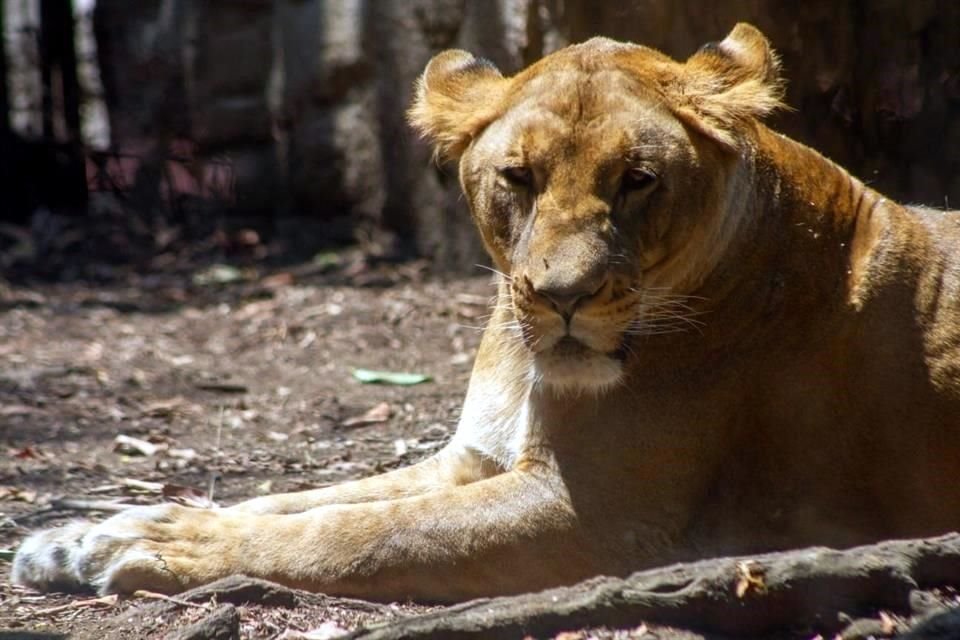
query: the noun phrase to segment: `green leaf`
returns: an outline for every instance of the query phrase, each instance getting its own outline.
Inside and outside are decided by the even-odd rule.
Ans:
[[[431,376],[419,373],[397,372],[377,371],[365,369],[353,369],[353,375],[356,379],[365,384],[383,384],[409,386],[427,382],[432,380]]]
[[[341,256],[335,252],[322,252],[315,255],[312,260],[313,264],[322,269],[325,270],[331,269],[340,265],[341,261]]]
[[[227,284],[243,280],[245,275],[238,269],[232,266],[223,264],[214,264],[204,270],[194,274],[192,279],[194,284],[198,286],[206,286]]]
[[[12,561],[16,553],[14,550],[8,549],[0,549],[0,560],[8,561]]]

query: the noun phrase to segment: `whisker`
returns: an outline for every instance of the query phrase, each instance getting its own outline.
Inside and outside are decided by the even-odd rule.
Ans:
[[[645,296],[650,296],[661,297],[671,299],[680,299],[706,301],[710,299],[703,296],[692,294],[682,294],[674,293],[670,287],[642,287],[637,286],[626,289],[632,293],[638,293]]]
[[[473,265],[478,268],[486,270],[491,272],[502,277],[509,282],[513,282],[513,277],[498,270],[492,267],[486,265],[478,264]]]
[[[623,334],[636,336],[645,335],[659,335],[669,333],[682,333],[692,331],[702,334],[702,327],[681,322],[677,318],[677,321],[670,322],[664,321],[652,323],[644,323],[628,328]]]
[[[699,326],[705,326],[706,322],[697,319],[694,315],[705,315],[703,314],[687,314],[665,313],[655,313],[651,314],[645,313],[642,318],[637,318],[640,320],[646,322],[671,321],[676,320],[682,321],[689,324]]]

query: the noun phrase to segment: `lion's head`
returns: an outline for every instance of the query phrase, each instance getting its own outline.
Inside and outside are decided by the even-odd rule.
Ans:
[[[682,301],[693,295],[715,269],[749,216],[746,200],[752,179],[751,142],[758,118],[779,106],[781,93],[777,61],[762,33],[741,23],[721,43],[706,46],[682,64],[646,47],[597,38],[556,52],[512,77],[503,77],[491,63],[459,50],[444,51],[431,61],[420,80],[410,116],[414,125],[435,144],[438,155],[459,161],[461,183],[491,259],[509,282],[510,304],[525,345],[532,352],[537,374],[546,385],[563,390],[602,389],[618,382],[635,336],[673,329]]]

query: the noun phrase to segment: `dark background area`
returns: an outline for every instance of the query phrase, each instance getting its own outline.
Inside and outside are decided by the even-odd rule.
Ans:
[[[358,243],[375,259],[429,258],[437,271],[463,271],[484,260],[450,167],[439,168],[405,125],[404,116],[415,77],[434,53],[449,47],[465,48],[490,58],[507,74],[559,47],[599,34],[648,44],[682,60],[705,42],[722,38],[737,21],[750,21],[764,31],[782,56],[790,107],[773,125],[818,149],[876,188],[897,199],[941,207],[960,204],[960,4],[952,0],[809,0],[800,4],[769,0],[639,0],[605,3],[582,0],[172,0],[4,0],[5,53],[0,72],[0,268],[12,276],[83,277],[107,273],[88,268],[91,261],[159,268],[188,254],[227,259],[298,259],[329,247]]]

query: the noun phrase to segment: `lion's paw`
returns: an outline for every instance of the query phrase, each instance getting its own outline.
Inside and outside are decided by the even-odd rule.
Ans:
[[[93,525],[89,522],[77,521],[58,528],[45,530],[35,533],[22,542],[14,559],[11,575],[12,582],[42,591],[75,591],[84,587],[84,582],[76,570],[83,537]]]
[[[22,543],[15,556],[11,578],[13,582],[43,591],[60,590],[71,591],[91,587],[102,593],[127,593],[140,589],[165,592],[175,592],[184,589],[183,580],[174,569],[172,555],[166,551],[177,548],[176,521],[185,519],[186,508],[168,504],[131,508],[98,524],[75,522],[59,528],[42,531],[32,535]]]

